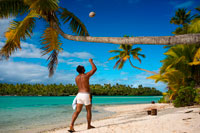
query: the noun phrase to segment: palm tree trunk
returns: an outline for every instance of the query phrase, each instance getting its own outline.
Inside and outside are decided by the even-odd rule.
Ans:
[[[158,73],[144,69],[134,66],[131,61],[129,57],[128,59],[132,67],[146,72],[154,74],[158,74]]]
[[[184,44],[200,44],[200,33],[194,34],[188,34],[171,36],[147,37],[100,37],[82,36],[75,36],[67,34],[64,33],[59,26],[55,23],[54,22],[55,27],[59,33],[60,34],[65,38],[69,40],[79,41],[88,42],[105,43],[122,44],[142,44],[167,45]]]

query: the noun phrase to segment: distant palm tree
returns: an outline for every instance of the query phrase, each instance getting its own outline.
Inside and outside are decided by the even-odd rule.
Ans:
[[[194,16],[191,16],[190,12],[191,14],[191,11],[186,12],[186,9],[182,8],[184,9],[178,9],[176,12],[174,17],[172,17],[170,23],[172,23],[178,25],[183,25],[189,23],[190,23]]]
[[[132,45],[128,45],[122,44],[119,48],[123,50],[110,50],[109,52],[113,53],[117,53],[119,54],[113,57],[110,57],[109,60],[118,59],[118,60],[115,65],[114,68],[118,67],[118,69],[122,69],[123,66],[127,59],[129,60],[129,62],[133,68],[135,68],[149,73],[158,74],[156,73],[155,72],[140,68],[133,65],[130,59],[131,55],[134,59],[140,60],[139,61],[141,64],[141,59],[138,57],[140,56],[144,58],[146,56],[143,54],[137,53],[142,50],[142,49],[138,47],[133,49],[132,50]]]
[[[171,18],[170,23],[173,24],[177,25],[181,25],[183,27],[179,27],[172,33],[177,35],[181,34],[185,34],[188,33],[188,26],[191,21],[195,16],[196,15],[192,16],[191,15],[191,11],[186,12],[186,9],[182,8],[184,9],[178,9],[175,14],[175,16]]]

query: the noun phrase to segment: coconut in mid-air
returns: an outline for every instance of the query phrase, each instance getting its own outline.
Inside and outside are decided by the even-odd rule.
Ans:
[[[89,17],[93,17],[97,14],[96,13],[92,11],[92,12],[89,13]]]

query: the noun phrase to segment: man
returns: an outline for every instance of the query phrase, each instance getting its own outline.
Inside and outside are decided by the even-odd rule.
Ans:
[[[80,66],[80,64],[77,68],[77,72],[80,74],[75,78],[76,83],[78,87],[78,93],[76,97],[77,99],[76,111],[74,113],[72,117],[72,119],[69,132],[75,132],[74,127],[74,123],[75,121],[82,109],[83,105],[84,104],[86,108],[87,112],[88,129],[94,128],[91,124],[92,113],[91,112],[91,97],[89,84],[89,80],[91,76],[95,73],[97,69],[92,59],[89,59],[89,61],[92,66],[92,70],[87,73],[85,73],[85,69],[84,66]]]

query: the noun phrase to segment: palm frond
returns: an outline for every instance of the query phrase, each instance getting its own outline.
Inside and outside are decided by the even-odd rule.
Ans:
[[[60,17],[64,23],[64,24],[68,22],[69,22],[70,27],[72,31],[78,35],[83,36],[89,36],[89,34],[85,26],[78,17],[77,17],[72,13],[67,10],[68,9],[62,8],[62,12],[60,12],[61,17],[60,15]]]
[[[121,57],[116,63],[113,68],[115,69],[119,64],[122,60]]]
[[[28,37],[31,37],[32,31],[33,28],[35,24],[35,20],[34,17],[37,17],[37,14],[30,12],[28,16],[23,19],[25,20],[21,21],[13,21],[8,29],[8,30],[5,34],[5,36],[7,39],[6,43],[2,48],[0,52],[1,56],[5,57],[7,59],[9,58],[11,54],[15,52],[18,48],[21,49],[20,42],[21,39],[25,39],[24,40]]]
[[[59,37],[57,31],[57,30],[52,27],[48,27],[44,32],[43,37],[42,35],[43,40],[42,38],[42,43],[44,46],[42,47],[43,51],[42,50],[43,55],[45,55],[51,52],[52,52],[48,59],[46,60],[50,61],[48,65],[49,73],[49,77],[51,77],[53,75],[58,63],[58,58],[57,60],[58,54],[61,50],[62,52],[61,44],[62,46],[62,44],[59,39]]]
[[[124,65],[125,61],[123,60],[122,59],[119,65],[118,64],[118,69],[122,69]]]
[[[19,14],[23,15],[22,14],[28,11],[29,7],[29,6],[24,3],[23,0],[0,0],[0,18],[6,18],[19,15]]]
[[[167,83],[167,80],[163,78],[164,77],[160,74],[155,74],[157,75],[153,75],[146,78],[147,79],[151,79],[155,80],[155,84],[156,83],[160,81],[166,83]]]
[[[58,55],[59,51],[57,50],[53,50],[50,56],[49,56],[47,60],[49,60],[48,68],[49,70],[49,77],[52,77],[54,73],[54,72],[56,69],[58,62]]]
[[[118,54],[117,56],[111,57],[107,60],[110,60],[116,59],[120,58]]]
[[[38,14],[43,15],[47,15],[51,14],[56,11],[57,11],[59,7],[58,4],[59,1],[57,0],[25,0],[25,4],[26,3],[30,5],[30,9],[31,9],[37,12]]]
[[[130,51],[138,52],[143,50],[139,47],[135,48]]]
[[[200,12],[200,7],[199,5],[196,9],[195,7],[196,10]]]
[[[143,54],[138,53],[138,55],[143,57],[143,58],[147,57]]]
[[[18,46],[20,42],[19,40],[14,40],[8,39],[10,40],[7,40],[5,45],[4,45],[0,51],[1,60],[5,58],[5,59],[9,59],[10,55],[16,51],[19,47]]]
[[[48,27],[44,32],[43,37],[42,35],[43,40],[42,38],[42,43],[44,46],[42,47],[43,51],[43,53],[42,51],[43,55],[45,55],[54,50],[62,51],[60,50],[62,50],[61,46],[62,44],[59,39],[58,35],[57,30],[51,27]]]
[[[187,23],[191,23],[190,22],[193,18],[195,16],[191,16],[190,12],[191,14],[191,11],[186,12],[186,9],[184,8],[180,9],[178,9],[175,14],[175,16],[171,18],[170,23],[173,24],[179,25],[183,25]]]
[[[198,18],[193,19],[190,25],[189,24],[188,32],[191,33],[200,33],[200,17],[196,17]]]
[[[198,48],[194,56],[193,62],[190,62],[189,65],[200,65],[200,48]]]
[[[111,50],[108,52],[113,53],[111,52],[116,53],[120,53],[122,51],[120,50]]]

